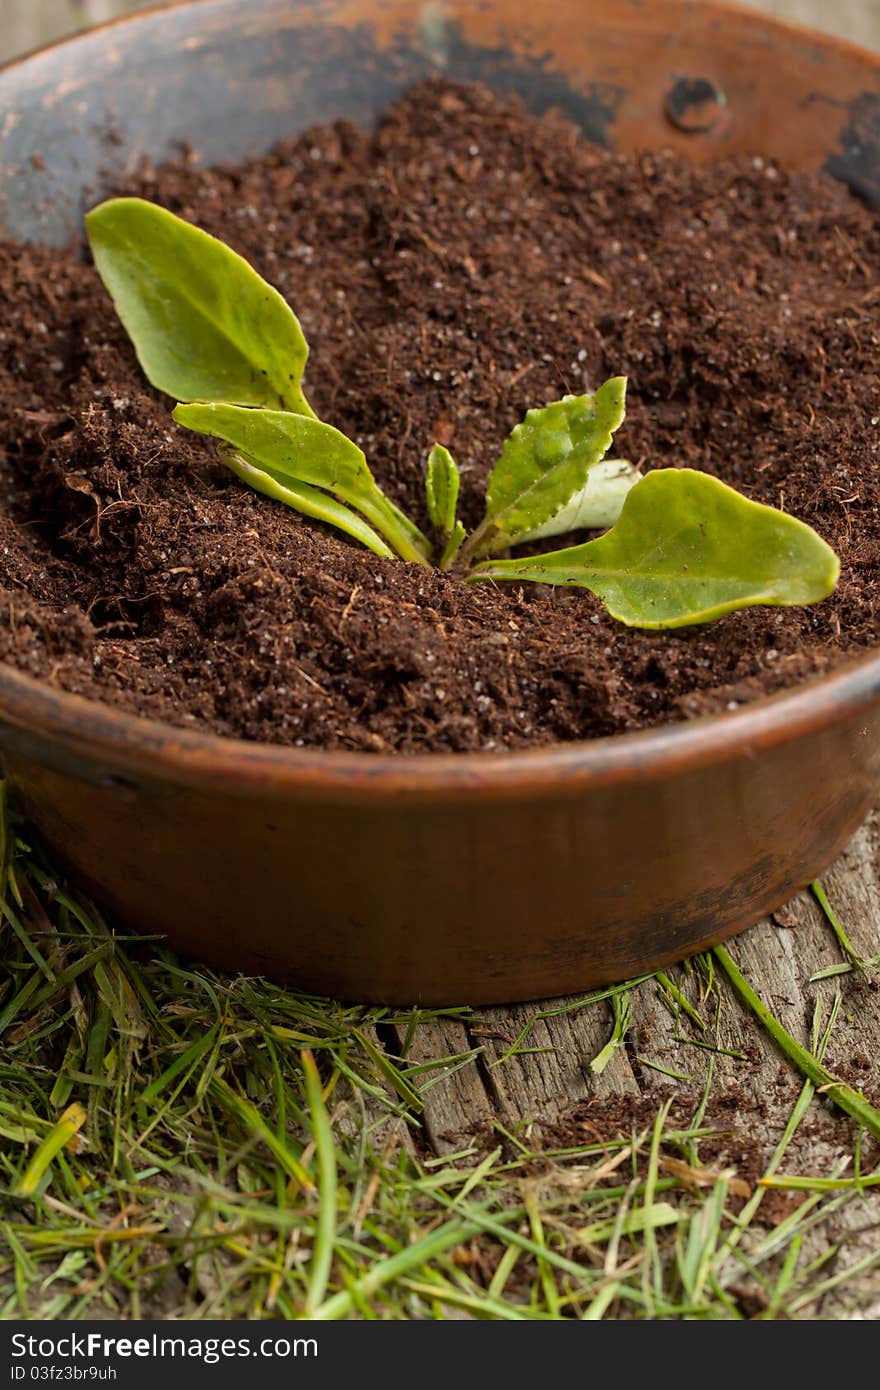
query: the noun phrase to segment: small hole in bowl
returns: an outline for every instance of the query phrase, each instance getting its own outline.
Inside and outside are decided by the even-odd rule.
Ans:
[[[666,95],[664,105],[665,114],[669,122],[685,134],[705,134],[716,130],[726,113],[727,100],[723,90],[712,80],[706,77],[694,77],[682,76],[677,79]]]

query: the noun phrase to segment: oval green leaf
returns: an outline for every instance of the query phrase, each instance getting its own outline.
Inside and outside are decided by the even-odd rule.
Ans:
[[[292,480],[328,490],[362,513],[402,558],[423,563],[431,549],[425,537],[381,492],[359,447],[334,427],[311,417],[278,411],[249,409],[225,404],[181,404],[174,410],[174,418],[179,424],[222,441],[281,481]]]
[[[470,554],[491,554],[534,532],[561,512],[586,487],[589,471],[604,457],[625,415],[626,377],[610,378],[596,393],[571,397],[528,412],[523,422],[513,430],[488,481],[486,516],[468,546]]]
[[[244,260],[222,242],[157,205],[135,197],[108,200],[86,216],[87,230],[95,264],[131,339],[144,372],[153,386],[180,401],[219,401],[255,407],[279,407],[299,413],[312,414],[300,386],[309,350],[299,322],[283,297]]]
[[[808,525],[772,508],[751,501],[711,476],[690,469],[650,472],[627,496],[619,521],[608,534],[579,546],[521,560],[491,561],[476,568],[468,580],[517,580],[587,588],[603,599],[611,615],[630,626],[648,629],[672,628],[709,622],[737,609],[755,605],[787,606],[817,603],[832,593],[839,576],[839,560],[831,548]]]

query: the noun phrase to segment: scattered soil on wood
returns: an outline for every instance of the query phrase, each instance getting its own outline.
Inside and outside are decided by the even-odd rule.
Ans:
[[[765,1103],[739,1086],[711,1095],[700,1125],[707,1131],[697,1144],[700,1164],[713,1171],[730,1170],[739,1180],[739,1187],[731,1189],[734,1198],[741,1199],[750,1194],[765,1173],[802,1085],[801,1077],[783,1068],[779,1074],[783,1087]],[[540,1148],[557,1149],[649,1134],[655,1120],[662,1095],[618,1096],[581,1102],[551,1123],[539,1123]],[[796,1154],[821,1148],[842,1158],[851,1154],[857,1126],[851,1119],[828,1103],[811,1113],[799,1125],[791,1152]],[[769,1189],[765,1195],[761,1220],[764,1225],[775,1225],[805,1198],[805,1193]],[[693,1127],[694,1098],[670,1088],[664,1098],[671,1100],[667,1129]],[[880,1161],[880,1146],[868,1135],[861,1155],[865,1174],[875,1172]],[[691,1176],[675,1163],[682,1155],[673,1145],[664,1147],[667,1174],[688,1180]],[[643,1164],[647,1147],[643,1141],[641,1148]]]
[[[54,685],[174,723],[265,742],[384,751],[492,750],[606,735],[724,709],[822,672],[877,642],[880,469],[877,306],[880,239],[876,217],[826,176],[793,176],[765,158],[736,158],[698,169],[667,153],[621,158],[591,146],[558,117],[536,120],[483,90],[433,80],[401,98],[375,133],[340,124],[310,131],[245,167],[202,170],[194,156],[143,174],[130,186],[229,241],[289,298],[313,346],[307,385],[317,412],[359,441],[388,493],[425,523],[421,480],[426,450],[437,439],[452,447],[464,470],[464,520],[478,520],[484,481],[506,435],[528,408],[628,373],[630,406],[618,449],[645,466],[693,465],[809,522],[841,553],[844,575],[835,597],[814,609],[754,610],[672,635],[636,633],[613,622],[589,594],[535,587],[469,588],[459,579],[374,556],[246,490],[215,461],[210,444],[173,426],[169,402],[148,389],[104,291],[82,254],[0,243],[0,528],[0,656]]]

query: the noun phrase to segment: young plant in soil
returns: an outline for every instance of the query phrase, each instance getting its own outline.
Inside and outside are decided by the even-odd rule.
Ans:
[[[469,536],[456,513],[461,474],[449,450],[436,443],[428,455],[425,485],[433,536],[429,537],[383,493],[358,445],[316,417],[302,389],[308,346],[296,316],[279,293],[224,243],[148,201],[126,198],[107,201],[87,216],[93,258],[151,384],[176,400],[175,421],[218,441],[221,458],[236,476],[255,490],[349,535],[379,556],[455,570],[469,583],[523,581],[584,588],[601,597],[612,616],[635,628],[670,628],[711,621],[730,611],[758,604],[786,606],[819,602],[833,592],[840,564],[830,547],[805,523],[747,498],[713,477],[692,469],[657,469],[643,476],[626,460],[606,458],[614,435],[624,419],[626,378],[613,377],[596,391],[533,409],[511,433],[487,482],[485,516]],[[578,546],[525,557],[500,558],[517,546],[581,528],[606,532]]]

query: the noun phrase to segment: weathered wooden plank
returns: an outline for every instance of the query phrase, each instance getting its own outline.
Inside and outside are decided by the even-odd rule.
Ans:
[[[537,1012],[533,1005],[481,1011],[484,1026],[494,1031],[486,1040],[486,1082],[495,1112],[508,1128],[555,1118],[573,1105],[595,1096],[639,1094],[625,1051],[618,1049],[600,1075],[594,1075],[589,1066],[608,1040],[612,1023],[606,1004],[571,1009],[576,1000],[550,1002]],[[530,1021],[535,1020],[515,1054],[505,1056]],[[550,1017],[536,1017],[536,1013],[550,1013]]]
[[[463,1066],[449,1069],[447,1077],[432,1072],[433,1084],[425,1092],[425,1109],[423,1119],[425,1137],[437,1155],[464,1150],[490,1129],[495,1118],[492,1100],[485,1087],[479,1058]],[[468,1027],[460,1020],[441,1018],[424,1023],[417,1029],[405,1056],[410,1065],[462,1055],[483,1043],[480,1037],[472,1038]],[[401,1033],[396,1033],[397,1047],[402,1051],[405,1041]]]

